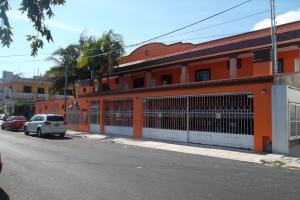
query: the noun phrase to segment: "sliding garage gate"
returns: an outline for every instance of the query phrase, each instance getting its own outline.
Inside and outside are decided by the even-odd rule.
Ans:
[[[123,100],[107,101],[105,103],[105,126],[104,128],[106,133],[132,136],[133,134],[133,102],[132,98],[127,100]]]
[[[240,148],[253,149],[253,95],[246,93],[239,93],[235,94],[228,94],[174,97],[166,97],[144,98],[143,101],[143,137],[175,141],[197,143],[216,145]]]

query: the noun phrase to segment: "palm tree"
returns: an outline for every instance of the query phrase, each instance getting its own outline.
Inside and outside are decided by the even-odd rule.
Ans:
[[[118,66],[118,60],[125,54],[123,42],[121,35],[117,34],[110,30],[110,31],[103,33],[102,37],[98,39],[92,36],[88,37],[82,35],[80,39],[80,45],[82,53],[79,59],[78,64],[79,68],[84,68],[95,71],[96,77],[98,81],[99,91],[102,91],[102,80],[105,76],[108,80],[110,74],[113,72],[114,68]]]
[[[51,57],[47,58],[48,61],[53,61],[55,64],[55,66],[51,67],[49,71],[46,72],[46,76],[54,80],[50,88],[49,92],[51,96],[60,91],[65,87],[65,74],[64,74],[67,67],[68,67],[68,72],[67,76],[68,80],[68,85],[66,86],[72,86],[73,94],[74,97],[77,98],[76,88],[76,84],[78,80],[82,80],[87,78],[89,77],[87,71],[88,70],[84,68],[80,68],[76,67],[77,65],[78,59],[80,55],[80,50],[79,45],[74,45],[74,44],[64,48],[60,48],[53,53]]]

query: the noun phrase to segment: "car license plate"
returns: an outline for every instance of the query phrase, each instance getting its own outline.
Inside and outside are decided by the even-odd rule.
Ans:
[[[59,127],[59,124],[55,124],[56,127]]]

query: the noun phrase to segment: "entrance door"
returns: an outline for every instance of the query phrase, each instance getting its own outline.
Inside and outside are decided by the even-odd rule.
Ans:
[[[95,134],[99,134],[100,132],[100,116],[99,118],[100,113],[99,109],[100,105],[99,107],[99,102],[91,102],[90,107],[90,132]]]

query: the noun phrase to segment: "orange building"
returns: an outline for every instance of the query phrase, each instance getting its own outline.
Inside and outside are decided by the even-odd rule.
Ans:
[[[120,134],[132,136],[184,142],[197,143],[251,149],[257,152],[270,151],[272,146],[274,152],[280,152],[289,153],[300,139],[300,105],[299,81],[297,79],[300,69],[300,22],[289,23],[277,27],[278,51],[278,73],[273,73],[271,58],[271,35],[270,28],[215,40],[194,45],[189,43],[178,43],[167,45],[160,43],[152,43],[139,47],[129,55],[122,58],[119,65],[111,75],[108,82],[103,80],[104,85],[109,85],[109,90],[98,92],[96,82],[87,80],[81,83],[80,93],[78,102],[68,100],[68,121],[81,131],[104,134]],[[57,104],[61,108],[60,101],[37,101],[36,106],[36,113],[53,112],[50,107]]]

